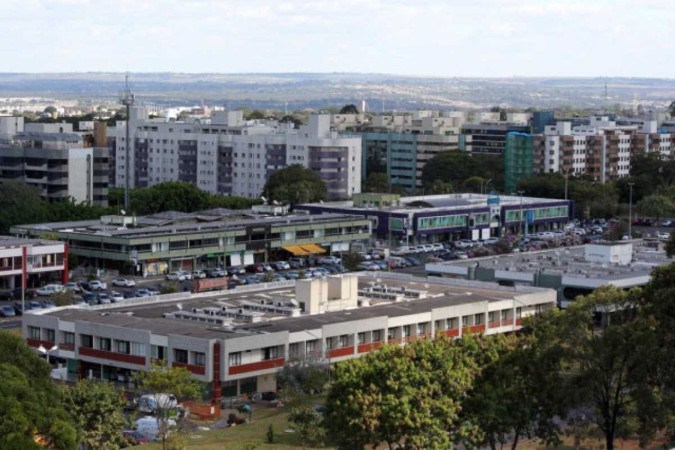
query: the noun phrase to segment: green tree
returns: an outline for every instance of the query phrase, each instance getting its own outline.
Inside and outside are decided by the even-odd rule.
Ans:
[[[140,391],[144,392],[148,395],[154,396],[156,403],[155,415],[158,425],[158,434],[162,442],[162,449],[167,450],[167,440],[172,429],[171,419],[177,418],[173,407],[166,402],[161,394],[173,394],[179,401],[183,401],[197,398],[200,391],[198,382],[194,379],[186,368],[180,367],[169,367],[159,364],[153,364],[151,370],[137,372],[134,378]]]
[[[244,118],[247,120],[258,120],[265,119],[267,116],[265,112],[261,110],[257,109],[256,109],[252,111],[244,111]]]
[[[283,116],[280,120],[281,123],[291,123],[293,124],[295,128],[299,128],[303,123],[302,119],[300,117],[290,114],[292,115],[287,115]]]
[[[123,411],[126,402],[122,390],[117,388],[112,383],[91,379],[80,380],[73,388],[64,387],[64,395],[67,406],[77,425],[79,442],[89,448],[96,449],[118,449],[125,441],[122,432],[126,422]]]
[[[339,114],[359,114],[358,108],[353,104],[349,104],[344,106],[340,109]]]
[[[669,239],[666,243],[665,248],[666,254],[668,258],[672,258],[675,253],[675,230],[672,230],[670,234],[670,238]]]
[[[171,211],[192,212],[207,209],[209,206],[209,194],[190,183],[172,181],[157,184],[147,188],[135,189],[130,196],[131,211],[127,211],[128,213],[143,214],[152,214],[165,211]]]
[[[330,369],[326,364],[316,360],[309,359],[305,359],[300,361],[293,361],[286,364],[277,376],[278,381],[286,392],[289,389],[308,395],[314,395],[322,392],[328,381],[328,372]]]
[[[386,443],[391,449],[395,445],[401,445],[405,448],[443,449],[451,448],[452,442],[466,431],[465,424],[461,423],[460,414],[462,402],[471,386],[476,369],[474,362],[458,343],[439,336],[435,339],[425,339],[412,342],[403,347],[386,345],[379,350],[363,357],[342,362],[336,368],[326,403],[325,422],[329,434],[339,448],[361,448],[367,445],[376,446]]]
[[[451,182],[447,181],[438,180],[434,180],[431,185],[431,192],[434,194],[445,194],[453,192],[453,186]]]
[[[49,214],[47,204],[41,198],[38,190],[34,187],[18,181],[9,180],[2,182],[2,196],[0,196],[0,233],[5,234],[9,234],[10,227],[17,224],[24,224],[45,222]]]
[[[35,438],[40,437],[48,447],[63,449],[75,449],[77,445],[77,435],[71,419],[66,412],[61,393],[50,380],[50,366],[45,360],[38,357],[21,338],[4,331],[0,331],[0,377],[3,381],[0,385],[0,449],[35,449],[43,447],[36,444]]]
[[[312,407],[303,407],[301,408],[293,408],[289,414],[288,419],[290,426],[297,434],[298,438],[303,446],[316,447],[322,445],[325,438],[325,432],[321,425],[321,417]]]
[[[294,164],[283,169],[276,171],[270,176],[263,189],[263,195],[270,201],[275,200],[284,203],[293,204],[311,202],[315,202],[327,199],[327,189],[325,184],[313,170],[304,167],[298,164]]]
[[[360,254],[356,252],[351,251],[342,255],[342,263],[346,269],[350,271],[354,271],[358,269],[358,265],[363,262],[363,258]]]
[[[467,192],[477,193],[481,193],[483,186],[485,181],[483,177],[474,175],[470,177],[463,181],[462,186],[464,191]]]
[[[653,194],[645,197],[637,203],[636,208],[639,213],[647,217],[653,218],[657,221],[664,217],[669,217],[673,215],[673,209],[674,211],[672,200],[662,195]]]
[[[371,172],[367,177],[365,183],[364,192],[385,193],[390,191],[391,186],[390,184],[391,180],[386,173],[376,172]]]
[[[437,180],[445,182],[450,182],[459,186],[461,182],[474,175],[480,175],[476,160],[465,152],[453,151],[451,152],[442,152],[436,155],[427,162],[424,167],[422,173],[422,180],[427,189]]]
[[[639,291],[626,292],[612,286],[600,288],[586,297],[578,299],[562,315],[554,316],[554,328],[562,346],[565,350],[563,357],[569,368],[569,387],[566,392],[575,394],[577,402],[582,406],[590,402],[595,410],[594,421],[604,435],[606,449],[612,450],[617,436],[622,430],[631,429],[632,422],[641,420],[637,413],[640,399],[648,390],[644,388],[646,360],[653,350],[650,333],[647,327],[640,326],[634,321]],[[599,329],[594,320],[598,312],[604,313],[604,327]]]

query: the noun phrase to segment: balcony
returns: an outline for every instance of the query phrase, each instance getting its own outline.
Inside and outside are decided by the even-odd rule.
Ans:
[[[41,346],[45,348],[45,349],[49,349],[53,347],[55,343],[51,341],[28,338],[27,337],[26,341],[29,346],[35,348],[37,348]]]
[[[206,374],[206,370],[205,366],[202,366],[191,364],[177,362],[173,362],[171,367],[181,367],[185,368],[190,372],[197,375],[202,375],[202,376]]]
[[[382,344],[382,342],[371,342],[373,343],[369,343],[359,344],[357,347],[357,352],[360,353],[366,353],[371,351],[372,350],[376,350],[380,348]]]
[[[335,358],[340,357],[349,356],[354,354],[354,347],[352,346],[347,346],[349,347],[337,348],[329,350],[328,354],[328,358]]]
[[[443,331],[444,334],[449,337],[458,337],[459,335],[459,328],[456,328],[452,329],[448,329]]]
[[[498,328],[502,326],[502,322],[498,320],[494,321],[492,321],[488,323],[488,327],[491,328]]]
[[[515,321],[515,326],[522,326],[522,318],[517,318]]]
[[[485,331],[485,324],[479,324],[481,325],[466,326],[465,325],[463,334],[472,333],[480,333]]]
[[[58,344],[60,350],[69,351],[74,351],[75,347],[74,344],[70,343],[66,343],[62,342],[63,343]]]
[[[228,375],[235,375],[245,373],[279,368],[283,366],[285,362],[285,358],[275,358],[277,359],[272,359],[234,366],[230,366],[228,370]]]
[[[121,362],[139,365],[146,365],[146,358],[142,356],[138,356],[119,353],[109,351],[99,350],[91,348],[85,347],[79,347],[79,354],[84,356],[88,356],[101,359],[104,359]]]

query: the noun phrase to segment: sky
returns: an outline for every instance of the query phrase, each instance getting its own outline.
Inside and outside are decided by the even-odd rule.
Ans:
[[[675,77],[675,0],[470,0],[8,0],[0,0],[0,55],[2,72],[153,72],[218,73],[347,72],[453,77],[571,76]]]

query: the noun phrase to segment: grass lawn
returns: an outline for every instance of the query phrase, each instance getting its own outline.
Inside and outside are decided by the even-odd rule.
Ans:
[[[294,433],[283,433],[289,428],[287,420],[290,408],[278,408],[261,406],[253,411],[252,423],[244,424],[229,428],[204,431],[196,430],[185,435],[188,449],[215,450],[238,450],[248,448],[244,445],[252,440],[260,442],[259,450],[295,450],[310,449],[301,445]],[[270,423],[273,427],[275,436],[273,444],[267,444],[266,434]],[[136,447],[140,449],[161,449],[161,443]],[[227,417],[228,413],[224,412],[223,417]]]

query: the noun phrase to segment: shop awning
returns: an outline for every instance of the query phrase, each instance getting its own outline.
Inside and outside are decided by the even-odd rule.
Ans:
[[[326,250],[320,246],[319,246],[315,244],[305,244],[307,245],[302,245],[301,248],[310,254],[317,254],[326,253]]]
[[[302,247],[298,246],[284,246],[283,249],[295,255],[300,256],[305,256],[311,254],[311,253],[303,249]]]

